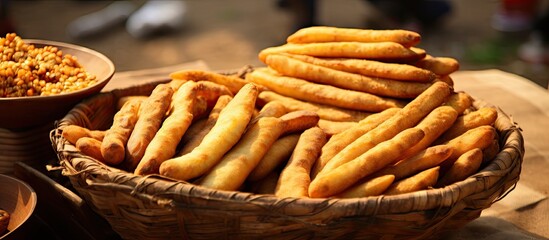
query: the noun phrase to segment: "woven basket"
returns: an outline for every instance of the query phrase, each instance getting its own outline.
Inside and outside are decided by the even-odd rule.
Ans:
[[[519,178],[524,151],[523,139],[519,128],[501,109],[495,126],[498,130],[502,150],[492,162],[478,173],[462,181],[444,188],[425,190],[407,194],[350,199],[312,199],[278,198],[273,196],[229,191],[218,191],[156,176],[139,176],[107,166],[76,151],[75,147],[61,137],[62,128],[72,123],[92,129],[107,129],[112,121],[117,100],[121,97],[129,95],[149,95],[156,84],[165,81],[159,81],[138,86],[102,93],[79,104],[57,123],[57,128],[51,132],[51,140],[60,161],[61,168],[79,194],[89,203],[91,207],[108,221],[112,227],[123,239],[330,239],[427,238],[439,235],[447,230],[455,229],[479,217],[482,211],[506,195],[514,186]],[[477,108],[488,104],[476,99],[473,105]]]

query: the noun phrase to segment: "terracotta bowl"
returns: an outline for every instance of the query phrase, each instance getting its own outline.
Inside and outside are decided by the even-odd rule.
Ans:
[[[111,60],[104,55],[96,51],[84,47],[66,43],[45,40],[29,39],[24,39],[25,43],[32,44],[37,47],[54,46],[61,50],[65,54],[70,54],[77,57],[79,63],[89,72],[93,74],[97,77],[98,82],[90,87],[73,92],[56,95],[7,98],[0,98],[0,109],[2,109],[2,116],[0,119],[0,128],[11,129],[27,129],[45,125],[63,117],[66,113],[82,100],[101,91],[103,87],[107,84],[114,74],[115,68]]]
[[[37,203],[37,196],[34,190],[29,185],[22,181],[11,176],[0,174],[0,208],[6,211],[10,214],[10,219],[7,232],[0,236],[0,239],[8,239],[13,235],[18,235],[17,231],[29,218],[32,214]]]

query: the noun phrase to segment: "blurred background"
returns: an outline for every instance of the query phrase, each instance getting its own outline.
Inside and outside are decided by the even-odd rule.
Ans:
[[[257,53],[264,48],[283,44],[287,36],[300,27],[315,25],[360,28],[402,28],[417,31],[423,36],[420,46],[433,56],[449,56],[460,60],[462,70],[470,70],[496,68],[526,77],[542,87],[547,88],[549,79],[548,50],[543,41],[543,34],[535,32],[536,20],[547,12],[547,0],[447,0],[410,1],[366,0],[272,0],[268,1],[246,0],[178,0],[166,1],[156,0],[108,1],[73,0],[1,0],[2,34],[12,31],[25,38],[38,38],[79,44],[99,51],[111,58],[119,72],[169,66],[191,61],[202,60],[213,70],[237,69],[248,64],[259,66],[263,64],[257,59]]]

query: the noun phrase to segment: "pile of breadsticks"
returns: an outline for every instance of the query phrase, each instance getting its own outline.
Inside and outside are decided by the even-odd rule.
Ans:
[[[497,116],[497,110],[489,107],[477,109],[471,107],[473,99],[465,92],[455,91],[449,75],[459,69],[458,61],[452,58],[431,56],[417,46],[422,38],[418,33],[402,30],[375,30],[322,27],[310,27],[298,31],[288,37],[287,44],[263,49],[258,56],[267,66],[256,68],[244,78],[207,71],[185,70],[172,73],[170,83],[158,84],[150,96],[129,96],[120,99],[110,129],[92,130],[73,125],[62,128],[63,136],[83,153],[103,163],[140,175],[157,174],[214,189],[271,194],[281,197],[361,197],[404,193],[445,186],[464,179],[475,173],[499,152],[496,129],[492,126]]]

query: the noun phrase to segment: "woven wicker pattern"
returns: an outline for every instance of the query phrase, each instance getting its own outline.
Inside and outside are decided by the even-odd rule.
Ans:
[[[125,95],[149,94],[157,82],[101,94],[79,104],[57,123],[57,128],[51,132],[51,141],[66,175],[79,193],[97,212],[108,220],[116,232],[126,239],[246,239],[250,238],[277,239],[377,239],[381,237],[390,238],[425,238],[432,237],[448,229],[454,229],[479,217],[481,212],[510,191],[519,179],[524,151],[523,139],[519,128],[503,111],[499,110],[499,117],[495,125],[499,133],[502,150],[493,162],[476,174],[463,181],[446,187],[393,196],[384,196],[355,199],[309,199],[279,198],[268,195],[258,195],[239,192],[217,191],[156,176],[141,177],[109,167],[77,152],[73,146],[60,136],[63,126],[74,124],[94,129],[107,129],[111,123],[117,99]],[[476,99],[474,106],[478,108],[488,104]]]

